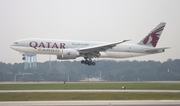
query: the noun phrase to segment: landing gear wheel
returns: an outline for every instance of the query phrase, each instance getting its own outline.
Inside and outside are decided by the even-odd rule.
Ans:
[[[95,66],[97,64],[94,62],[92,62],[92,65]]]
[[[22,60],[25,60],[27,58],[23,57],[22,56]]]
[[[85,60],[82,60],[81,63],[84,64],[85,62]]]
[[[85,60],[85,65],[86,65],[90,62],[88,60]]]
[[[89,60],[88,65],[91,66],[92,64],[91,60],[90,62]]]

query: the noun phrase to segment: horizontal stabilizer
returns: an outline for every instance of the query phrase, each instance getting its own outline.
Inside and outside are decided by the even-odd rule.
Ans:
[[[145,49],[144,48],[145,52],[150,53],[157,53],[164,52],[166,50],[164,49],[169,49],[171,47],[164,47],[162,48],[155,48],[149,49]]]

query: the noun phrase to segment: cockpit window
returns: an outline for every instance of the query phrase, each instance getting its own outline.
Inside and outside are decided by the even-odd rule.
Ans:
[[[18,42],[14,42],[14,44],[18,44]]]

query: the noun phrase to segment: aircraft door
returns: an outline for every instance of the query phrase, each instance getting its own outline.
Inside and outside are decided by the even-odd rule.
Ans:
[[[131,52],[131,48],[130,45],[127,49],[127,52]]]

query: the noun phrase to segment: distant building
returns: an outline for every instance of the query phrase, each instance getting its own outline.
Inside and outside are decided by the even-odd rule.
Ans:
[[[23,58],[22,58],[24,61],[24,70],[26,70],[28,68],[33,68],[31,67],[36,68],[37,68],[37,56],[38,55],[34,54],[25,53],[24,55],[23,53]]]
[[[93,82],[106,81],[101,78],[92,77],[94,78],[92,78],[86,78],[83,80],[79,80],[82,81],[87,82],[88,81]]]

